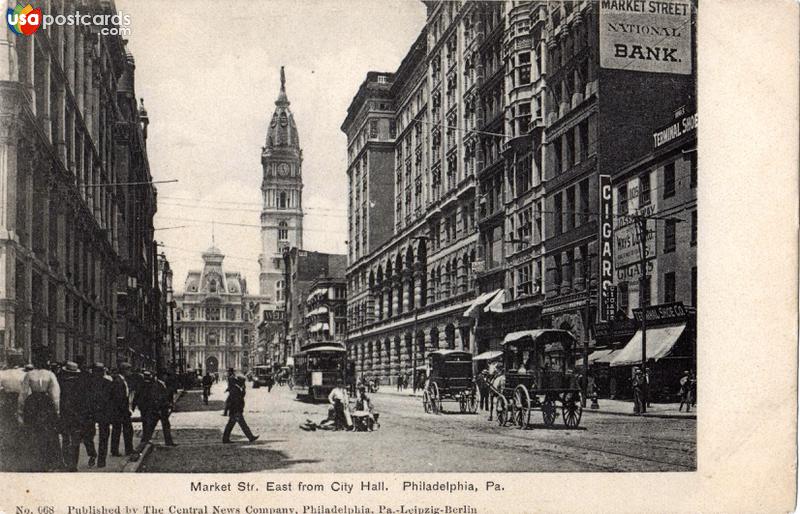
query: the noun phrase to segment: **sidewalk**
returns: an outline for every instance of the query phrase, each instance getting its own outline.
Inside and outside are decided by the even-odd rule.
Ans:
[[[628,401],[622,400],[598,399],[599,409],[591,409],[591,401],[587,399],[587,405],[583,413],[596,413],[639,417],[633,411],[633,404],[632,400]],[[697,419],[697,410],[695,406],[691,412],[679,411],[680,403],[653,403],[641,417],[670,418],[676,418]],[[423,391],[418,389],[415,395],[410,387],[402,391],[397,391],[396,386],[381,386],[377,395],[386,394],[394,396],[422,397]]]

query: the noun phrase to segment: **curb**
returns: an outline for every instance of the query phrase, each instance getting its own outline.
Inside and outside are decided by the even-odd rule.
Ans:
[[[141,453],[139,459],[134,462],[127,461],[120,472],[127,473],[137,473],[145,460],[149,455],[152,451],[153,447],[153,443],[147,443],[147,444]]]
[[[606,411],[599,409],[594,409],[584,408],[582,413],[592,413],[633,417],[644,418],[651,417],[649,418],[672,419],[685,419],[696,420],[698,415],[683,415],[664,413],[663,414],[657,413],[646,413],[642,415],[638,415],[633,413]]]

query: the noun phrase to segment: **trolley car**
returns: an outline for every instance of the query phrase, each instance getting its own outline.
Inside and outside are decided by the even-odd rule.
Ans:
[[[344,384],[346,376],[347,353],[344,345],[333,343],[311,343],[302,347],[300,352],[294,356],[294,365],[292,382],[290,382],[290,388],[294,387],[297,393],[297,398],[312,401],[326,401],[330,392],[340,379]]]
[[[428,366],[430,374],[426,382],[423,393],[423,405],[425,412],[437,414],[442,412],[442,404],[445,400],[458,402],[460,413],[473,413],[477,412],[479,393],[473,380],[472,367],[472,353],[454,350],[439,350],[428,353]]]
[[[495,408],[498,424],[503,425],[510,422],[522,429],[531,424],[531,415],[534,410],[541,410],[544,425],[549,427],[554,425],[560,408],[564,425],[570,428],[578,427],[582,416],[581,393],[577,378],[573,371],[572,348],[576,340],[570,332],[563,330],[544,329],[508,333],[503,341],[505,376],[505,386],[498,397]]]

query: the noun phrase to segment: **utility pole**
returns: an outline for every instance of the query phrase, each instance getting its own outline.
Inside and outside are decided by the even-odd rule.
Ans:
[[[581,395],[581,400],[582,408],[586,408],[586,398],[588,391],[589,365],[589,341],[590,333],[589,329],[590,317],[591,291],[590,262],[591,258],[587,247],[587,252],[583,264],[583,273],[585,282],[586,296],[585,312],[583,353],[584,369],[583,383],[580,384],[583,391],[583,395]]]
[[[642,413],[646,413],[649,385],[647,382],[647,361],[646,332],[647,328],[646,317],[646,299],[645,294],[650,292],[644,290],[647,283],[647,249],[646,245],[647,241],[647,217],[643,216],[637,216],[637,222],[639,227],[640,265],[640,290],[639,295],[640,299],[642,344],[642,358],[641,363],[644,380],[643,395],[641,410]]]

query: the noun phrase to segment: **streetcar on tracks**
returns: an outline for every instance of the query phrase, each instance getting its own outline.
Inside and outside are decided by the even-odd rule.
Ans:
[[[473,378],[472,354],[468,352],[444,349],[431,352],[427,355],[429,375],[424,387],[423,396],[423,407],[425,412],[437,414],[443,412],[443,401],[458,402],[460,413],[473,413],[477,412],[479,393]]]
[[[537,410],[541,411],[544,426],[550,427],[554,425],[560,411],[564,425],[569,428],[578,428],[582,416],[581,393],[574,367],[572,352],[576,339],[569,331],[553,329],[539,329],[508,333],[503,342],[503,359],[505,371],[505,386],[497,398],[495,411],[499,425],[511,423],[522,429],[530,425],[533,412]]]
[[[310,401],[327,401],[328,396],[339,380],[345,383],[347,367],[347,353],[344,345],[330,342],[311,343],[302,347],[300,352],[294,356],[293,374],[290,379],[298,399]]]

